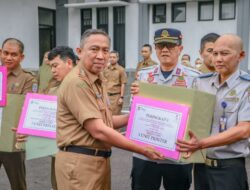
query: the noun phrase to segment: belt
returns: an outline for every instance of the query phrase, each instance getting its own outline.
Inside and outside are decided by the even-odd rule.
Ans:
[[[241,157],[239,158],[223,159],[216,159],[206,158],[205,163],[205,165],[212,167],[216,167],[215,168],[217,167],[230,166],[238,164],[244,164],[245,166],[245,158]]]
[[[110,96],[119,95],[121,93],[107,93],[109,97]]]
[[[111,150],[109,151],[100,150],[96,149],[91,149],[89,148],[77,146],[71,145],[70,146],[64,147],[60,147],[60,149],[61,151],[77,153],[88,155],[94,156],[98,156],[106,158],[110,157],[112,152]]]

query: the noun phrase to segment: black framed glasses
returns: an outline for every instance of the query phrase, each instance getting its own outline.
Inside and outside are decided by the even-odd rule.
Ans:
[[[160,50],[161,50],[165,47],[169,50],[171,50],[175,48],[177,46],[179,46],[177,44],[173,43],[158,43],[154,45],[156,46],[156,48]]]

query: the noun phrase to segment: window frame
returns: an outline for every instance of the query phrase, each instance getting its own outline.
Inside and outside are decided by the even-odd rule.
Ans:
[[[172,3],[171,6],[171,22],[174,23],[179,23],[186,22],[187,9],[186,2],[179,2],[181,3],[177,2],[179,3]],[[176,21],[174,17],[174,10],[179,7],[184,7],[185,9],[185,19],[180,21]]]
[[[166,23],[167,20],[166,15],[166,11],[167,7],[166,3],[161,3],[163,4],[153,4],[153,9],[152,7],[153,11],[153,15],[152,22],[155,24],[162,23]],[[164,8],[164,15],[156,15],[157,9],[157,7],[161,7],[162,5]],[[163,20],[157,21],[156,22],[156,18],[160,16],[163,16],[164,20],[162,21]]]
[[[91,29],[93,26],[93,13],[92,8],[83,8],[85,9],[81,9],[81,34],[82,34],[86,31],[84,30]],[[84,25],[84,21],[83,17],[84,11],[90,11],[90,19],[88,20],[91,20],[91,25]]]
[[[219,5],[219,20],[235,20],[236,16],[236,0],[220,0]],[[233,6],[234,10],[234,14],[233,17],[223,18],[222,15],[222,5],[225,4],[229,4],[230,3],[234,3],[234,8]]]
[[[200,1],[202,2],[198,2],[198,21],[213,21],[214,19],[214,1]],[[201,19],[201,7],[204,5],[212,5],[212,18],[206,19]]]

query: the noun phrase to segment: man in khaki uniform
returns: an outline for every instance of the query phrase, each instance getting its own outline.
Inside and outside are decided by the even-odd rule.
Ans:
[[[141,55],[143,58],[143,60],[138,63],[136,70],[136,74],[135,76],[137,75],[138,71],[139,71],[143,68],[149,67],[155,65],[157,65],[157,62],[151,59],[152,50],[152,46],[149,44],[144,44],[141,50]]]
[[[58,86],[59,84],[53,77],[52,70],[51,72],[51,67],[49,63],[48,57],[49,51],[47,52],[45,52],[42,65],[39,69],[39,74],[38,72],[39,77],[38,78],[39,84],[39,88],[38,92],[41,93],[47,94],[49,89],[53,87]]]
[[[22,69],[20,64],[24,58],[24,54],[23,53],[24,49],[24,45],[20,40],[13,38],[7,38],[3,43],[0,52],[1,63],[7,67],[8,74],[7,77],[7,92],[14,94],[25,94],[29,92],[36,91],[37,89],[37,85],[35,77],[31,73],[26,71]],[[25,151],[19,151],[17,152],[0,152],[0,168],[2,164],[5,169],[10,182],[11,188],[13,190],[27,190],[26,184],[25,175]]]
[[[127,78],[126,73],[124,68],[118,64],[119,57],[119,53],[116,51],[111,51],[110,54],[110,63],[104,71],[104,76],[106,80],[108,96],[110,101],[112,113],[113,115],[117,115],[121,114],[122,107],[123,105],[123,101],[125,90],[125,85],[127,81]]]
[[[206,73],[215,72],[215,70],[214,66],[212,62],[212,55],[214,44],[214,43],[219,37],[219,35],[215,33],[210,33],[206,35],[201,39],[200,48],[200,57],[202,58],[203,62],[203,64],[197,69],[202,73]]]
[[[80,60],[78,64],[64,79],[59,89],[58,97],[57,120],[57,143],[60,150],[56,156],[56,176],[58,184],[58,189],[63,190],[111,190],[110,164],[111,146],[116,146],[131,151],[136,151],[152,159],[162,159],[162,154],[149,147],[143,147],[136,144],[126,138],[118,132],[112,129],[124,126],[128,120],[128,115],[118,116],[112,116],[108,103],[108,98],[102,76],[100,74],[106,66],[109,58],[110,38],[105,32],[101,30],[92,29],[85,31],[81,39],[80,48],[77,49]]]

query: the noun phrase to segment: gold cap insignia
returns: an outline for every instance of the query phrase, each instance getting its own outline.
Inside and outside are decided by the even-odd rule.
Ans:
[[[161,36],[162,37],[169,37],[169,34],[167,30],[163,30]]]

